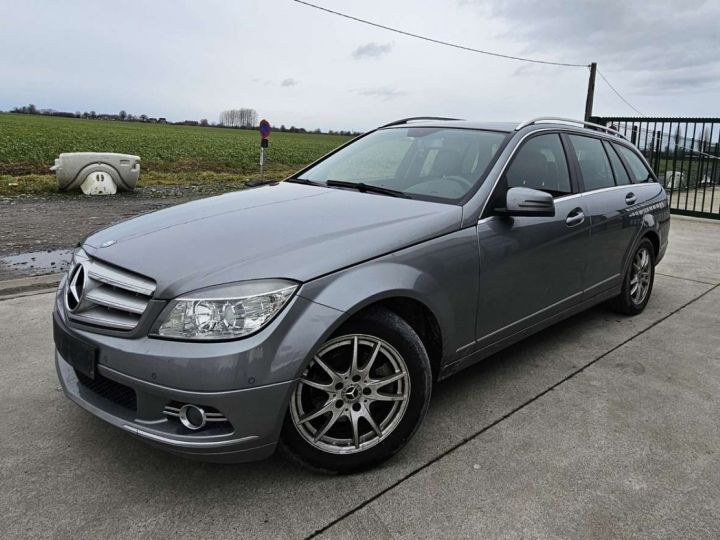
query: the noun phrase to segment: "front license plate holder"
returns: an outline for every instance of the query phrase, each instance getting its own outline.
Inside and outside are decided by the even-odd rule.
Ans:
[[[57,349],[64,360],[79,372],[93,379],[95,378],[98,350],[95,346],[85,342],[71,335],[54,319],[53,321],[54,331],[54,341]]]

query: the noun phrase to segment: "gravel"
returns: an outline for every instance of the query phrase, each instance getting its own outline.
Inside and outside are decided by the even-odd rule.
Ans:
[[[78,242],[90,233],[104,226],[155,210],[241,188],[244,182],[169,185],[161,185],[139,188],[130,193],[122,193],[112,196],[86,196],[78,193],[66,194],[51,194],[44,196],[0,197],[0,280],[63,271],[67,263],[70,251]]]

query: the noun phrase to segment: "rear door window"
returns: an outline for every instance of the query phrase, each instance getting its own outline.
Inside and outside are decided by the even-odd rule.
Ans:
[[[650,172],[638,155],[632,150],[622,145],[618,145],[612,144],[617,149],[619,153],[625,160],[630,168],[630,172],[632,177],[633,183],[642,183],[650,181],[652,177]]]
[[[601,140],[595,138],[569,134],[568,136],[572,144],[580,169],[585,190],[588,191],[615,186],[612,170],[606,154]]]
[[[603,144],[610,161],[615,178],[616,183],[619,185],[627,185],[631,183],[630,178],[621,160],[610,143],[604,142]]]
[[[568,166],[559,134],[548,134],[534,137],[525,143],[518,152],[507,171],[506,176],[507,187],[526,187],[548,192],[556,197],[572,193]]]

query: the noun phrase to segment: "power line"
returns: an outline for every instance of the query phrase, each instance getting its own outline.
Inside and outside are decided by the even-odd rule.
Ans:
[[[478,49],[458,44],[432,38],[416,34],[363,19],[340,12],[302,0],[292,0],[298,3],[328,13],[364,24],[421,40],[454,48],[466,51],[507,59],[533,63],[566,67],[589,67],[589,64],[585,64],[567,63],[527,58],[510,55]],[[618,97],[629,107],[634,111],[642,116],[646,116],[632,105],[627,99],[622,96],[602,73],[598,70],[597,72],[603,80]]]
[[[427,37],[377,23],[362,19],[301,0],[294,0],[295,2],[335,15],[368,25],[429,42],[467,51],[502,58],[533,63],[569,67],[588,67],[588,64],[580,64],[557,62],[527,58],[509,55],[478,49],[440,40]]]
[[[599,69],[597,72],[603,80],[616,95],[629,107],[643,117],[647,116],[641,112],[636,108],[626,99],[620,94],[602,73]]]

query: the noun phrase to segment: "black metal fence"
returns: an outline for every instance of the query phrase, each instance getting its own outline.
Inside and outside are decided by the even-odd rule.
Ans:
[[[670,206],[673,213],[720,219],[720,118],[671,118],[595,117],[592,121],[616,129],[634,143],[642,152],[667,190],[670,201]]]

